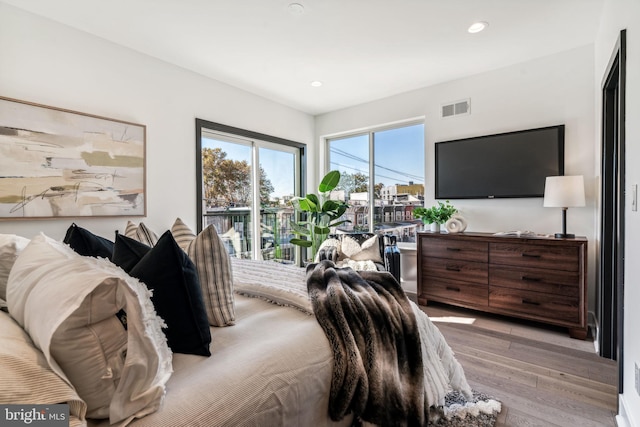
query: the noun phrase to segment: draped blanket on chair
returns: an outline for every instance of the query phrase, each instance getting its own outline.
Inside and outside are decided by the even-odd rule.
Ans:
[[[357,419],[384,426],[422,426],[427,424],[429,407],[425,391],[423,361],[419,329],[411,304],[399,284],[389,272],[356,272],[349,268],[336,268],[334,263],[329,260],[307,266],[307,285],[314,312],[329,341],[333,351],[334,363],[329,402],[329,413],[332,419],[339,420],[352,411]]]

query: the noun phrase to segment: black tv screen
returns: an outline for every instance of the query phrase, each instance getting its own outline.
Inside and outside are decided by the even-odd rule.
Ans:
[[[435,143],[435,199],[507,198],[514,197],[542,197],[544,193],[545,180],[547,176],[564,175],[564,125],[555,126]]]

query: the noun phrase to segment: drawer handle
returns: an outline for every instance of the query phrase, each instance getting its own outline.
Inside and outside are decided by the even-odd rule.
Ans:
[[[539,258],[542,256],[538,254],[521,253],[522,257]]]
[[[524,276],[523,277],[522,275],[521,280],[525,281],[536,282],[540,282],[542,279],[534,277]]]
[[[522,303],[532,305],[539,306],[540,304],[541,303],[533,301],[526,299],[522,299]]]
[[[460,292],[460,288],[451,286],[446,286],[446,289],[450,291]]]
[[[448,271],[454,271],[459,272],[461,271],[459,267],[452,266],[448,266],[447,264],[446,269]]]
[[[458,248],[454,248],[448,247],[445,249],[448,251],[458,252],[462,249]]]

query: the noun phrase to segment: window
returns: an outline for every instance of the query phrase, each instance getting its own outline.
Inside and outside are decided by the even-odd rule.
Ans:
[[[421,222],[414,219],[412,213],[414,206],[423,206],[425,189],[424,170],[424,124],[414,122],[391,128],[383,128],[327,139],[329,170],[340,170],[341,180],[336,193],[336,197],[344,198],[350,205],[347,216],[351,223],[347,223],[342,226],[343,231],[370,231],[396,234],[400,241],[415,241],[416,228]]]
[[[196,126],[198,201],[199,230],[213,223],[231,256],[250,259],[264,259],[296,264],[298,251],[289,242],[292,236],[290,222],[295,219],[290,199],[299,193],[302,186],[302,168],[304,153],[304,144],[197,119]]]

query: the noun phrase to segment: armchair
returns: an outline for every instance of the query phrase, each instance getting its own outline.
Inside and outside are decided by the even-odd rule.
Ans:
[[[347,233],[331,234],[318,250],[317,261],[328,259],[340,266],[350,266],[357,270],[366,270],[389,271],[400,283],[400,254],[396,242],[396,235],[385,235],[363,232],[365,233]]]

